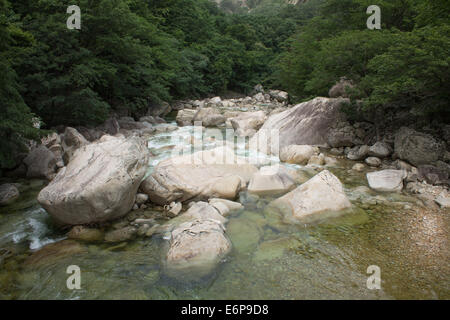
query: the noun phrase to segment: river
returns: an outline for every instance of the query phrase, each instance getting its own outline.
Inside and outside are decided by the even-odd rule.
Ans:
[[[449,240],[449,211],[428,209],[416,198],[405,193],[385,193],[361,192],[361,186],[367,186],[365,174],[350,170],[354,162],[341,160],[337,166],[329,169],[340,179],[353,206],[352,210],[340,217],[327,219],[312,225],[285,225],[266,207],[272,197],[254,197],[242,191],[239,200],[245,207],[229,216],[227,232],[234,248],[212,275],[193,281],[181,281],[170,278],[165,274],[161,264],[165,240],[160,237],[140,238],[122,245],[102,243],[83,243],[84,251],[68,257],[53,259],[38,267],[24,263],[31,253],[49,243],[66,239],[63,231],[55,229],[49,216],[36,201],[37,193],[46,185],[41,181],[19,181],[22,190],[20,199],[12,205],[0,208],[0,299],[450,299]],[[183,127],[169,133],[159,133],[150,138],[149,147],[153,155],[150,169],[161,160],[170,156],[173,146],[193,134],[193,127]],[[66,272],[68,265],[78,265],[81,270],[81,290],[69,290],[66,285],[68,276]],[[381,273],[381,289],[367,289],[368,266],[379,266]],[[293,168],[312,176],[313,170],[299,166]],[[205,148],[217,146],[220,141],[209,140]],[[246,149],[239,145],[236,153],[244,155]]]

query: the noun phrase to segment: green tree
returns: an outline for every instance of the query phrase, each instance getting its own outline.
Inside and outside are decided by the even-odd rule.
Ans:
[[[26,50],[27,47],[31,46],[32,38],[28,33],[23,32],[19,25],[13,21],[14,17],[14,12],[10,9],[8,1],[0,0],[0,74],[1,72],[0,84],[0,168],[13,168],[16,164],[15,157],[17,153],[25,150],[25,145],[26,139],[35,139],[39,137],[39,130],[32,125],[35,122],[39,123],[23,100],[20,91],[17,75],[13,67],[14,63],[17,63],[16,54],[20,51]]]

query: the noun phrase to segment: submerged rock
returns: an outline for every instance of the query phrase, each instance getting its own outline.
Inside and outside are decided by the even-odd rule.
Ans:
[[[168,250],[165,259],[166,272],[172,277],[182,280],[186,280],[198,278],[208,275],[214,270],[220,261],[231,249],[231,242],[225,234],[223,225],[219,222],[211,220],[196,220],[181,224],[172,231]]]
[[[60,224],[73,225],[78,225],[102,222],[119,218],[129,212],[133,206],[137,190],[146,172],[149,159],[149,152],[145,145],[144,141],[136,137],[126,139],[105,136],[98,142],[85,146],[78,150],[68,165],[60,171],[53,181],[39,193],[38,201],[51,216]]]
[[[384,170],[382,171],[367,173],[367,178],[370,188],[371,188],[377,191],[392,192],[397,192],[403,190],[403,179],[405,179],[407,175],[406,171],[402,170]]]
[[[86,241],[89,242],[102,241],[104,237],[104,233],[101,230],[82,226],[74,226],[68,233],[67,235],[69,239],[80,240]]]
[[[24,265],[32,267],[39,267],[39,266],[52,264],[61,259],[78,254],[87,252],[87,249],[79,243],[75,241],[71,240],[64,240],[54,243],[48,244],[32,254],[31,256],[26,259]]]
[[[342,184],[337,177],[327,170],[324,170],[305,183],[275,201],[271,202],[270,206],[277,208],[283,213],[286,220],[297,222],[311,222],[321,217],[319,213],[327,211],[336,212],[351,207],[351,203],[344,192]]]
[[[19,196],[19,191],[15,185],[11,184],[4,184],[0,185],[0,206],[2,206],[10,204],[16,200]]]
[[[355,163],[357,164],[353,165],[352,170],[359,172],[365,171],[363,170],[367,167],[364,164],[360,163]]]
[[[189,220],[193,221],[194,220],[209,220],[207,219],[213,220],[219,222],[223,224],[227,221],[215,207],[214,205],[204,202],[199,201],[195,203],[184,213],[179,217],[184,221]]]
[[[134,227],[130,226],[115,230],[113,230],[106,233],[105,236],[105,241],[108,242],[119,242],[131,240],[137,233],[138,230]]]
[[[227,233],[229,236],[233,245],[234,250],[235,250],[239,253],[248,253],[254,251],[259,242],[262,235],[262,231],[259,226],[252,221],[244,218],[240,218],[231,220],[227,227]]]

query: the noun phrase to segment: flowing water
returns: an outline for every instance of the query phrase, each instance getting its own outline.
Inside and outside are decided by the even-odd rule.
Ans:
[[[233,250],[210,276],[194,281],[184,282],[166,277],[161,265],[165,240],[160,237],[142,238],[122,244],[92,243],[80,243],[82,249],[71,255],[57,258],[49,256],[38,264],[27,263],[29,256],[44,245],[65,239],[64,232],[55,228],[47,214],[36,201],[36,195],[44,185],[39,181],[21,181],[21,198],[15,204],[0,208],[0,299],[450,299],[449,236],[449,211],[426,208],[418,199],[406,194],[378,194],[359,187],[368,185],[364,174],[351,171],[351,162],[341,161],[337,167],[329,168],[342,182],[354,208],[340,217],[329,218],[312,225],[287,225],[281,222],[276,214],[266,207],[272,198],[251,196],[242,191],[239,201],[244,204],[244,209],[233,213],[229,218],[227,233],[233,244]],[[149,139],[149,148],[153,155],[150,169],[160,161],[170,156],[177,145],[188,146],[186,139],[202,137],[191,127],[183,127],[174,132],[157,134]],[[66,272],[68,265],[78,265],[81,270],[81,290],[69,290],[65,283],[69,276]],[[381,271],[381,290],[367,289],[367,267],[377,265]],[[220,140],[209,138],[203,147],[210,148],[217,146]],[[247,155],[244,142],[237,146],[236,154]],[[310,169],[293,166],[309,177],[316,173]],[[265,155],[249,154],[263,159]],[[277,161],[266,157],[267,161]]]

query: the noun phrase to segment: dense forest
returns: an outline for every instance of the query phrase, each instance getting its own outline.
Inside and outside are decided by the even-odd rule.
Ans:
[[[368,30],[366,9],[374,1],[360,0],[311,0],[294,5],[278,1],[248,1],[252,10],[234,10],[232,1],[189,0],[80,0],[76,3],[81,9],[81,30],[69,30],[66,25],[67,3],[57,0],[0,0],[0,109],[0,168],[14,167],[14,155],[22,146],[23,139],[36,139],[46,130],[58,125],[94,125],[103,121],[114,111],[124,109],[131,115],[143,114],[151,105],[186,98],[198,98],[229,91],[249,93],[256,84],[289,91],[293,103],[317,96],[326,96],[330,87],[343,76],[357,84],[349,93],[355,103],[348,109],[354,116],[363,111],[381,115],[387,110],[402,110],[424,119],[449,120],[450,0],[380,0],[382,30]],[[40,129],[35,128],[40,121]]]

